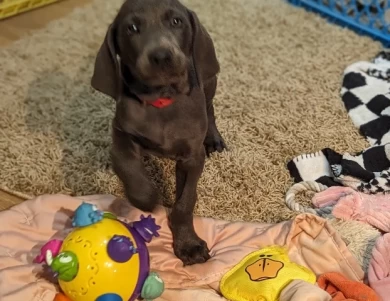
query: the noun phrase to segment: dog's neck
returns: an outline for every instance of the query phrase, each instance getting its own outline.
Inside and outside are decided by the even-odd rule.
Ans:
[[[133,97],[135,96],[139,101],[149,103],[153,102],[159,99],[174,99],[176,95],[184,94],[188,94],[190,89],[191,83],[187,81],[181,84],[175,84],[167,86],[150,87],[139,80],[133,75],[128,67],[122,64],[122,73],[123,89],[123,93],[128,96]]]
[[[122,92],[130,98],[134,98],[141,102],[150,104],[155,103],[157,107],[161,101],[166,104],[162,106],[166,106],[169,105],[167,100],[172,100],[176,98],[176,96],[186,94],[184,95],[189,95],[194,86],[198,85],[195,73],[195,68],[191,62],[188,71],[187,78],[183,82],[167,86],[151,87],[147,85],[140,80],[135,77],[127,66],[121,63],[121,74],[123,83],[122,87],[123,91]]]

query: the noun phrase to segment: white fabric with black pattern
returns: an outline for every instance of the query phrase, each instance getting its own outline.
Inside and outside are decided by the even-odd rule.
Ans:
[[[367,149],[355,154],[340,154],[328,148],[313,154],[305,154],[297,157],[290,161],[287,166],[295,182],[314,180],[328,186],[341,185],[348,186],[360,191],[368,193],[380,193],[390,191],[390,68],[390,52],[380,52],[372,62],[357,62],[345,69],[341,93],[342,100],[352,121],[372,146]]]
[[[354,63],[345,70],[341,93],[342,99],[349,116],[353,122],[360,130],[362,135],[366,137],[371,145],[382,145],[390,142],[390,84],[389,80],[390,76],[390,52],[382,52],[371,62],[362,62]]]

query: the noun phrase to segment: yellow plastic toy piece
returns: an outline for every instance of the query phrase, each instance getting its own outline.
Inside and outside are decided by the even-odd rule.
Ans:
[[[53,3],[57,2],[62,0],[1,0],[0,3],[0,20],[9,17],[40,7]]]
[[[233,301],[277,301],[281,292],[292,280],[303,280],[313,284],[315,283],[316,277],[313,272],[306,268],[290,261],[285,248],[278,246],[271,246],[251,253],[242,260],[231,270],[224,275],[219,286],[224,297]]]
[[[108,292],[114,292],[124,300],[129,300],[136,286],[138,279],[140,263],[139,253],[134,254],[129,261],[121,263],[116,262],[111,259],[107,252],[107,245],[113,234],[126,236],[130,238],[136,248],[137,246],[136,242],[127,228],[120,222],[114,219],[105,218],[100,221],[86,227],[76,228],[72,233],[68,235],[64,241],[60,252],[69,251],[77,255],[78,261],[78,272],[75,278],[68,282],[59,279],[59,284],[64,293],[70,297],[73,301],[94,301],[100,296]]]

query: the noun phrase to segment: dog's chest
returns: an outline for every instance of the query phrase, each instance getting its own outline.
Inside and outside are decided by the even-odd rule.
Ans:
[[[182,95],[175,98],[172,104],[166,107],[160,108],[155,107],[130,100],[125,100],[128,104],[123,108],[118,108],[117,115],[124,130],[129,133],[144,150],[155,155],[175,158],[190,155],[194,148],[202,147],[205,137],[207,129],[207,114],[206,105],[203,93],[199,90],[195,90],[190,96]]]

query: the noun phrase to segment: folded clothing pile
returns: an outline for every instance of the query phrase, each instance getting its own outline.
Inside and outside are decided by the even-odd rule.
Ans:
[[[381,51],[371,62],[356,62],[345,69],[341,92],[341,97],[349,116],[355,125],[372,146],[356,153],[347,153],[341,154],[332,149],[326,148],[314,153],[301,155],[288,162],[287,167],[296,184],[286,193],[286,204],[293,210],[301,212],[309,212],[324,217],[333,217],[343,220],[351,220],[366,223],[381,231],[383,235],[378,238],[374,247],[367,275],[370,285],[383,300],[390,300],[390,296],[385,293],[390,291],[390,193],[390,161],[390,52]],[[295,202],[295,194],[304,190],[310,190],[316,193],[312,200],[313,208],[305,207]]]

